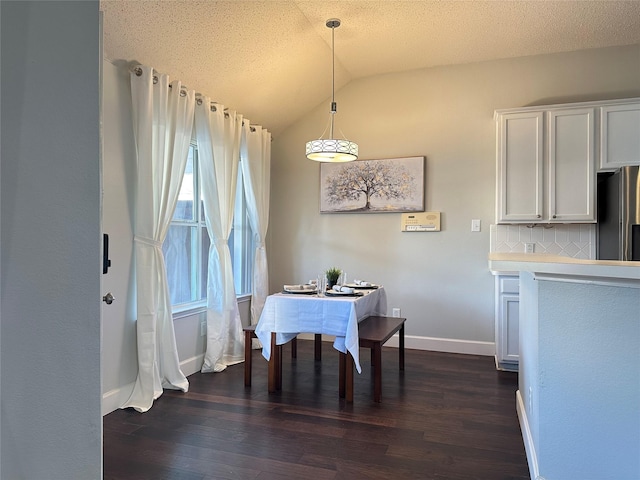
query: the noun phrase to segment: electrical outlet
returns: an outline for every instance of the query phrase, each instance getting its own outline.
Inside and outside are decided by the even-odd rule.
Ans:
[[[525,253],[534,253],[535,249],[535,243],[525,243]]]
[[[206,322],[201,322],[200,327],[200,336],[204,337],[205,335],[206,337],[207,330],[207,326]]]
[[[392,311],[392,316],[395,317],[400,317],[401,315],[401,309],[399,308],[393,308]]]

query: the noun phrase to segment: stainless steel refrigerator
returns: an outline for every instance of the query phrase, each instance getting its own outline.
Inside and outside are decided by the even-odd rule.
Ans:
[[[598,174],[597,194],[598,202],[597,245],[597,258],[604,260],[633,260],[640,261],[640,166],[629,166],[612,173]]]

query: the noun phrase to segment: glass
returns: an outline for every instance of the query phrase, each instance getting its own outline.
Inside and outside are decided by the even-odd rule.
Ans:
[[[173,216],[174,221],[192,221],[197,217],[194,217],[194,192],[196,189],[194,171],[194,149],[192,145],[189,149],[188,158],[180,190],[177,204]]]
[[[194,240],[195,227],[175,225],[171,225],[169,229],[165,240],[163,244],[163,250],[167,274],[168,286],[172,305],[187,303],[196,300],[194,288],[195,284],[193,272],[192,270],[195,258],[192,254],[195,250],[191,247]]]
[[[324,296],[325,294],[326,289],[327,285],[327,279],[325,274],[319,274],[317,278],[317,292],[318,296]]]
[[[237,179],[233,223],[228,243],[231,255],[236,295],[243,295],[252,293],[252,285],[255,254],[255,237],[252,230],[242,177],[242,172],[239,168]]]
[[[208,265],[209,251],[211,243],[207,230],[204,226],[200,228],[201,240],[201,253],[202,257],[200,261],[200,287],[200,295],[197,300],[203,299],[207,298],[208,270]]]

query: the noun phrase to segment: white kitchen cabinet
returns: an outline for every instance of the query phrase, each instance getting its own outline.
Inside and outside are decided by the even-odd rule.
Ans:
[[[543,164],[544,160],[543,147],[543,141],[544,113],[539,111],[520,113],[507,113],[500,115],[498,119],[497,143],[498,159],[497,177],[498,190],[497,213],[498,223],[511,223],[541,221],[543,210]]]
[[[544,110],[504,111],[496,112],[497,127],[497,194],[496,211],[497,223],[586,223],[595,222],[595,109],[591,107]]]
[[[519,355],[519,275],[496,275],[495,280],[496,284],[495,313],[495,333],[496,355],[496,366],[499,370],[518,371]]]
[[[613,105],[600,107],[600,170],[614,170],[622,166],[633,165],[640,165],[640,102],[636,101],[627,104]]]
[[[591,108],[578,109],[554,110],[548,112],[548,179],[546,197],[548,201],[547,215],[548,221],[566,223],[573,222],[587,223],[596,221],[595,202],[596,187],[595,182],[595,165],[594,118],[595,110]]]
[[[497,135],[498,165],[496,215],[498,223],[584,223],[595,222],[595,109],[591,107],[544,110],[506,111],[496,112],[498,127]]]

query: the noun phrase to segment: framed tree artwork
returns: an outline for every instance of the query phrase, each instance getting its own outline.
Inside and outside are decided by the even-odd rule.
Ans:
[[[369,160],[361,160],[345,163],[320,163],[320,213],[377,213],[400,212],[420,212],[425,210],[425,193],[424,189],[425,171],[425,157],[398,158]]]

